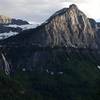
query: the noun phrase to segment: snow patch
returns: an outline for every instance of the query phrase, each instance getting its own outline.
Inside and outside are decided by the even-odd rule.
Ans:
[[[21,70],[24,72],[27,70],[24,68]]]
[[[97,68],[100,69],[100,65],[97,65]]]
[[[35,28],[39,25],[37,24],[29,24],[25,25],[6,25],[6,27],[19,28],[17,27],[22,28],[22,30],[30,29]]]
[[[8,32],[2,33],[0,33],[0,39],[5,39],[11,36],[18,34],[19,33],[15,32],[9,31],[11,32],[6,33]]]
[[[54,75],[54,72],[50,72],[51,75]]]
[[[61,75],[64,73],[62,72],[57,72]]]

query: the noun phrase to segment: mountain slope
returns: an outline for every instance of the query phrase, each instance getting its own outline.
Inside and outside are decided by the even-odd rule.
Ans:
[[[5,24],[12,24],[21,25],[30,24],[26,21],[25,21],[18,19],[11,18],[6,16],[0,15],[0,24],[4,25]]]
[[[25,92],[26,93],[21,94],[22,96],[21,99],[24,99],[24,98],[24,95],[26,100],[34,100],[43,100],[47,99],[52,100],[68,100],[99,100],[100,98],[100,70],[98,66],[100,66],[100,55],[97,54],[97,51],[85,50],[80,49],[80,50],[71,48],[68,50],[61,48],[50,48],[44,49],[32,47],[12,47],[7,48],[3,48],[2,51],[3,54],[6,59],[6,61],[9,65],[11,69],[10,70],[10,77],[11,77],[19,83],[24,88]],[[6,68],[4,64],[4,61],[0,55],[0,67]],[[15,97],[18,95],[20,96],[20,94],[17,94],[14,93]],[[5,98],[8,96],[6,94]],[[3,100],[7,100],[8,99],[3,99]]]
[[[9,37],[17,34],[24,30],[29,29],[36,27],[36,25],[32,25],[30,24],[26,21],[20,19],[16,19],[1,15],[0,16],[0,40],[1,40],[5,39]]]
[[[24,88],[21,95],[21,100],[56,100],[99,100],[100,98],[100,53],[99,49],[96,48],[100,45],[98,45],[97,36],[97,25],[93,19],[90,19],[86,17],[86,15],[79,10],[78,9],[76,5],[72,5],[68,8],[65,8],[57,12],[52,16],[44,23],[36,28],[28,30],[26,30],[15,36],[10,37],[10,38],[0,41],[0,68],[4,70],[4,73],[12,78],[18,82]],[[20,98],[20,94],[15,94],[19,95]],[[20,90],[19,88],[18,93]],[[0,96],[3,97],[3,95]],[[99,36],[98,39],[99,41]]]
[[[92,25],[90,21],[86,16],[84,13],[79,10],[78,10],[77,6],[73,4],[69,8],[65,8],[57,12],[52,16],[44,23],[40,26],[32,30],[23,31],[21,34],[15,37],[12,37],[6,40],[7,45],[9,44],[11,45],[13,41],[13,43],[14,45],[22,43],[21,44],[23,45],[28,44],[26,45],[31,45],[48,46],[54,46],[52,47],[59,46],[71,47],[80,48],[97,48],[96,39],[96,24],[94,25],[95,27],[92,27]],[[5,41],[4,42],[5,44]]]

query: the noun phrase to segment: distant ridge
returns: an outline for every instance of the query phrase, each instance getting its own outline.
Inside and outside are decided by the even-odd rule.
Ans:
[[[28,22],[20,19],[16,19],[12,18],[2,15],[0,15],[0,24],[4,25],[5,24],[12,24],[21,25],[30,24]]]

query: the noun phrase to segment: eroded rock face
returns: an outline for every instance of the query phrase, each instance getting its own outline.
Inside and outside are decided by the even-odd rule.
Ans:
[[[25,21],[18,19],[14,19],[6,16],[0,15],[0,24],[4,25],[7,24],[12,24],[21,25],[30,24],[26,21]]]
[[[53,46],[51,47],[60,46],[68,47],[81,48],[96,48],[98,47],[95,41],[96,41],[96,28],[95,24],[94,24],[92,19],[87,18],[87,16],[82,12],[78,9],[76,5],[72,4],[69,8],[65,8],[58,11],[53,15],[44,23],[35,29],[30,30],[26,31],[23,31],[22,34],[19,35],[13,38],[11,38],[5,41],[3,41],[3,44],[7,44],[11,45],[13,41],[13,43],[14,45],[19,44],[26,45],[31,45],[48,46]],[[23,40],[24,38],[24,42]]]
[[[67,47],[84,47],[82,48],[91,47],[97,47],[95,43],[95,37],[96,33],[95,28],[92,28],[92,26],[89,20],[84,13],[79,10],[78,10],[77,6],[73,4],[69,8],[65,8],[57,12],[48,20],[47,21],[46,26],[45,24],[45,29],[48,34],[49,36],[50,34],[50,39],[51,43],[50,44],[55,46],[56,45],[63,45]]]
[[[76,5],[72,4],[69,8],[65,8],[58,11],[53,15],[44,23],[40,26],[35,29],[26,31],[23,31],[24,34],[20,35],[16,37],[11,40],[10,38],[10,44],[12,44],[11,42],[12,40],[13,42],[13,44],[19,44],[19,43],[31,45],[35,45],[33,44],[44,46],[53,46],[51,47],[60,46],[70,47],[79,48],[97,48],[96,41],[95,43],[96,37],[96,24],[94,24],[92,19],[87,18],[87,16],[82,12],[78,9]],[[9,39],[8,38],[7,43],[9,42]],[[24,41],[21,39],[24,38]],[[21,41],[18,41],[19,40]]]
[[[10,24],[11,22],[11,18],[1,15],[0,16],[0,24]]]

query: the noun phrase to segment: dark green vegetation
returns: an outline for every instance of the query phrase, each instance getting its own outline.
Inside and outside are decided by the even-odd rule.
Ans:
[[[38,53],[41,52],[48,52],[48,55],[45,55],[45,60],[47,60],[44,65],[43,59],[37,66],[39,67],[34,68],[32,71],[28,70],[30,71],[24,69],[23,71],[20,69],[16,69],[16,72],[12,73],[9,78],[8,76],[7,76],[2,73],[0,73],[0,100],[100,100],[100,69],[96,67],[100,64],[100,59],[98,55],[98,58],[95,50],[95,52],[86,50],[86,51],[72,49],[72,51],[63,49],[55,49],[46,50],[48,49],[40,51],[39,49]]]

